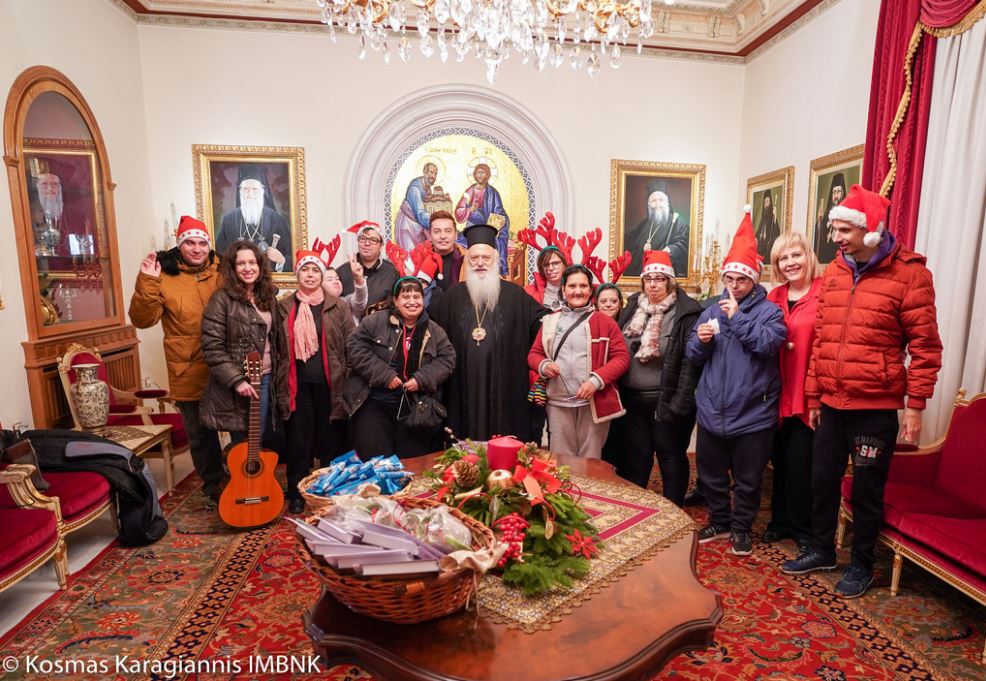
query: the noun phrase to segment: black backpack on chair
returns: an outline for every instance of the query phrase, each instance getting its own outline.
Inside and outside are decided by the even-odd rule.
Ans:
[[[127,547],[145,546],[156,542],[167,533],[168,525],[158,506],[156,488],[143,459],[110,440],[87,432],[59,429],[25,431],[21,437],[31,442],[41,469],[45,471],[86,471],[98,473],[107,479],[116,497],[119,523],[118,538],[121,545]],[[65,456],[69,443],[86,443],[89,451],[83,456]]]

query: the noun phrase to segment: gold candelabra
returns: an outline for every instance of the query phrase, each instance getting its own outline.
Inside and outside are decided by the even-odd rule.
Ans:
[[[699,278],[701,289],[705,292],[707,296],[711,296],[715,294],[715,290],[720,282],[721,275],[719,263],[721,259],[719,243],[717,239],[713,239],[710,247],[703,260],[702,267],[702,272]]]

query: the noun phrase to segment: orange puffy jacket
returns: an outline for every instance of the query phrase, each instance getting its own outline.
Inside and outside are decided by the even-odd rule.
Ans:
[[[941,364],[942,345],[938,332],[933,282],[924,257],[897,244],[882,262],[863,272],[854,286],[852,270],[840,255],[827,267],[822,285],[816,322],[816,333],[806,385],[809,407],[817,408],[821,402],[836,409],[901,409],[906,395],[908,408],[921,409],[933,394]],[[905,367],[905,351],[910,354],[910,363]]]

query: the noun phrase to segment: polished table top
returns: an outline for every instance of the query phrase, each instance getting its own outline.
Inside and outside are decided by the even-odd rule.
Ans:
[[[722,614],[719,596],[701,586],[695,577],[696,532],[691,532],[608,586],[546,630],[530,634],[489,621],[472,609],[420,624],[400,625],[385,623],[352,612],[326,593],[305,616],[305,626],[325,664],[353,663],[386,680],[407,680],[546,681],[560,679],[644,679],[656,674],[668,659],[683,651],[708,647]],[[559,463],[569,465],[572,474],[626,484],[607,463],[558,455]],[[418,473],[432,465],[434,455],[404,460],[406,468]]]

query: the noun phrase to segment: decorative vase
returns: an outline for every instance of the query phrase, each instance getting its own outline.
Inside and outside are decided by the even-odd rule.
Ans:
[[[71,386],[70,390],[76,409],[80,424],[83,428],[90,429],[105,426],[108,420],[109,408],[109,387],[105,382],[99,379],[97,373],[99,364],[79,364],[72,367],[76,374],[76,380]]]

